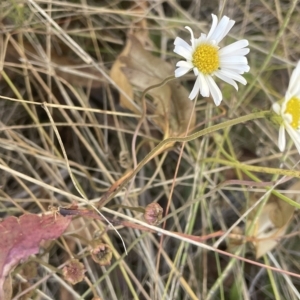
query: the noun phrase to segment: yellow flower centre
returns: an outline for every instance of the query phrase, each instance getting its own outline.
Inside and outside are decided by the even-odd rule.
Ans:
[[[197,47],[192,56],[192,62],[194,66],[198,68],[199,72],[200,72],[206,75],[211,74],[218,69],[220,65],[219,60],[218,49],[217,47],[210,44],[202,44]]]
[[[300,99],[296,97],[292,97],[287,103],[286,105],[286,109],[285,114],[287,114],[291,115],[292,119],[292,121],[290,125],[295,129],[298,129],[300,126]]]

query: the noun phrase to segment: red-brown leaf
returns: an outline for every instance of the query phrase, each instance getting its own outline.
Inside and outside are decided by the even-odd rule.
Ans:
[[[4,299],[4,295],[2,295],[2,289],[4,281],[13,267],[17,265],[19,261],[27,259],[30,255],[38,253],[39,249],[39,245],[42,240],[49,240],[58,239],[68,226],[71,220],[71,217],[63,217],[59,215],[55,216],[52,214],[39,216],[34,214],[24,214],[20,218],[14,217],[9,217],[0,223],[0,237],[1,235],[0,244],[0,299]]]

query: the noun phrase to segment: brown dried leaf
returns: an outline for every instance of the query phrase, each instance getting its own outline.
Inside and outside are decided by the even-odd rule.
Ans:
[[[295,207],[282,200],[274,195],[271,195],[268,201],[264,207],[261,213],[258,217],[254,225],[253,235],[254,239],[253,244],[255,248],[256,254],[256,258],[258,258],[274,248],[278,243],[280,238],[284,235],[290,223],[294,213]],[[247,221],[247,228],[251,228],[249,227],[252,226],[254,217],[257,210],[255,210],[249,215],[249,219]],[[289,189],[295,189],[293,184]],[[257,201],[259,195],[258,195],[254,201]]]
[[[52,240],[60,237],[68,226],[71,220],[71,217],[63,217],[59,215],[55,216],[53,214],[40,216],[33,214],[24,214],[20,218],[14,217],[9,217],[0,223],[0,234],[1,238],[0,243],[0,299],[6,299],[3,293],[3,286],[5,279],[9,277],[11,269],[17,265],[20,260],[25,260],[30,255],[38,253],[39,249],[39,245],[42,240]]]
[[[193,127],[195,123],[195,114],[192,114],[193,102],[188,99],[188,92],[177,80],[173,80],[160,87],[151,90],[149,93],[153,99],[153,105],[147,107],[148,111],[154,114],[153,122],[161,128],[165,134],[165,137],[172,136],[181,136],[185,134],[188,122],[191,118],[191,127]],[[126,47],[126,52],[118,59],[126,66],[121,69],[130,83],[142,92],[143,91],[150,86],[160,83],[169,76],[173,75],[174,71],[173,66],[157,57],[153,56],[150,52],[146,51],[142,45],[135,36],[130,35]]]
[[[86,66],[83,64],[73,60],[74,59],[69,58],[70,54],[67,48],[62,45],[61,46],[63,49],[64,55],[59,55],[55,52],[53,46],[51,53],[51,65],[55,71],[56,75],[60,77],[69,83],[73,85],[86,86],[90,86],[94,88],[99,87],[104,80],[101,74],[91,66]],[[8,44],[6,49],[4,67],[8,63],[20,64],[20,68],[22,66],[19,60],[25,57],[29,60],[38,63],[37,69],[40,69],[40,65],[44,63],[44,71],[47,72],[47,66],[45,60],[36,50],[29,42],[24,42],[22,46],[18,44],[15,40],[11,40]]]
[[[135,113],[140,114],[141,111],[139,107],[134,101],[134,95],[133,88],[127,77],[125,75],[121,69],[126,65],[122,62],[121,57],[127,57],[131,48],[131,42],[129,38],[123,50],[119,55],[115,61],[111,69],[110,74],[111,78],[116,84],[118,86],[120,91],[119,100],[121,106]],[[132,10],[135,14],[140,14],[141,16],[140,21],[134,23],[132,27],[129,31],[129,34],[134,35],[138,39],[140,43],[144,46],[152,43],[149,37],[148,27],[146,18],[142,18],[147,14],[149,4],[145,1],[134,3]]]
[[[127,56],[130,48],[130,43],[127,43],[125,47],[114,63],[110,72],[110,75],[112,79],[116,84],[122,92],[120,92],[119,100],[121,106],[135,113],[140,113],[138,106],[134,103],[133,98],[134,95],[132,86],[127,78],[121,70],[124,66],[124,63],[121,62],[120,57],[124,55],[125,56]]]

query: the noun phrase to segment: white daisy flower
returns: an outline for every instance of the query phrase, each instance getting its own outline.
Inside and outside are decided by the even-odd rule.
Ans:
[[[278,146],[280,151],[284,151],[286,146],[285,129],[292,139],[295,144],[298,151],[300,154],[300,60],[296,67],[291,76],[288,88],[286,92],[285,97],[281,102],[274,103],[272,107],[276,114],[280,116],[280,125],[278,142]]]
[[[191,46],[182,39],[177,37],[174,42],[175,47],[173,51],[187,60],[185,61],[180,61],[175,65],[178,67],[175,71],[175,77],[180,77],[187,73],[192,69],[196,77],[196,81],[194,87],[189,96],[192,101],[199,93],[204,97],[209,97],[210,93],[217,107],[222,102],[222,94],[215,82],[213,78],[214,75],[233,86],[238,90],[237,81],[245,85],[248,82],[240,75],[250,70],[245,55],[249,53],[249,48],[244,48],[249,45],[248,40],[241,40],[233,43],[223,48],[217,46],[220,42],[227,34],[233,26],[235,22],[224,15],[218,24],[218,17],[212,14],[212,27],[207,35],[202,33],[199,38],[195,38],[191,28],[186,26],[185,28],[189,30],[191,35]]]

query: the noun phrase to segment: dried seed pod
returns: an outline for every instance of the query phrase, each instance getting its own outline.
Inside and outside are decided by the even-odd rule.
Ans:
[[[110,265],[112,257],[112,252],[111,248],[100,240],[95,240],[97,241],[94,241],[92,246],[91,253],[92,259],[101,266]]]
[[[154,203],[154,202],[146,206],[144,214],[144,218],[148,224],[153,225],[157,225],[160,221],[162,219],[163,209],[158,203]]]
[[[67,264],[62,270],[64,278],[69,282],[74,285],[75,284],[82,281],[83,280],[85,271],[86,271],[83,264],[78,261],[80,260],[75,259],[71,259]]]

